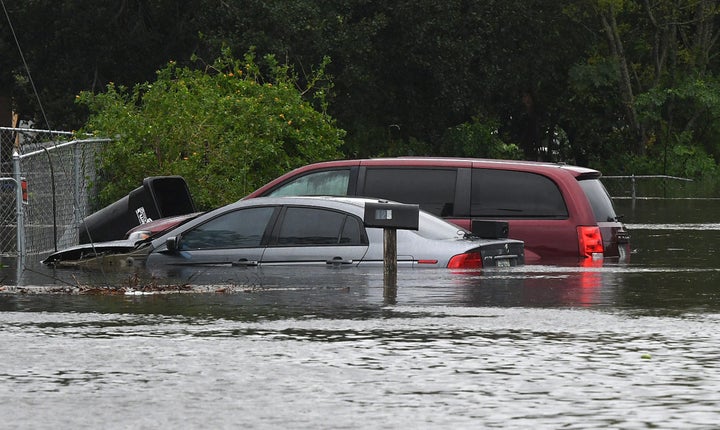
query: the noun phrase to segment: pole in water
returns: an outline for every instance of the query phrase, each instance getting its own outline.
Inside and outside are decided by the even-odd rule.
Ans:
[[[397,230],[393,228],[384,228],[384,288],[397,288]]]

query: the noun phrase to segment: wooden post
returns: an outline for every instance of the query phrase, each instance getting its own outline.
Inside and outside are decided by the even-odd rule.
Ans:
[[[397,288],[397,230],[394,228],[384,228],[384,295],[386,299],[391,298],[393,301],[396,296]]]
[[[15,138],[13,144],[14,149],[20,152],[20,133],[15,132]],[[19,123],[19,116],[16,112],[12,112],[12,128],[17,128]]]

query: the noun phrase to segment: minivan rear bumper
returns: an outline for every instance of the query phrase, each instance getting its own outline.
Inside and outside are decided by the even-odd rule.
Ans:
[[[603,238],[604,256],[607,259],[617,260],[620,263],[625,263],[629,262],[631,249],[630,248],[630,234],[624,226],[623,224],[616,222],[608,222],[606,223],[598,223]]]

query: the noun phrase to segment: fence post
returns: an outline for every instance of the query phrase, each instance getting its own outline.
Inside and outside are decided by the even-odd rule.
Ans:
[[[24,219],[23,198],[21,182],[22,184],[22,176],[20,159],[20,155],[17,150],[13,150],[13,174],[16,185],[16,220],[17,224],[16,231],[18,258],[25,258],[25,236]]]
[[[72,152],[73,160],[73,211],[74,223],[73,227],[77,230],[80,226],[82,221],[82,217],[80,205],[80,183],[82,175],[80,159],[80,154],[79,143],[74,143]]]

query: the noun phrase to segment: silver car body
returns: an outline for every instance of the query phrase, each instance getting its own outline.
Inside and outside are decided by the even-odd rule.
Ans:
[[[350,266],[383,264],[383,230],[379,228],[364,228],[367,241],[352,244],[288,245],[276,242],[266,242],[268,233],[276,232],[277,226],[271,226],[265,229],[261,244],[240,247],[216,245],[206,246],[184,246],[187,239],[210,222],[237,211],[254,208],[265,208],[276,211],[270,223],[277,223],[280,208],[321,209],[348,214],[362,224],[366,202],[379,202],[375,199],[344,197],[266,197],[240,201],[206,213],[152,240],[152,249],[147,258],[147,266],[196,266],[219,265],[244,266],[264,266],[294,264],[307,265],[337,265]],[[445,268],[453,256],[474,250],[483,251],[483,266],[511,265],[524,264],[523,242],[509,239],[480,239],[469,235],[467,231],[420,210],[418,230],[397,230],[397,253],[399,265]],[[305,219],[308,224],[322,221],[315,219]]]
[[[384,229],[364,227],[365,203],[379,203],[378,199],[347,197],[265,197],[239,201],[206,213],[150,239],[131,239],[74,246],[52,254],[45,260],[46,264],[62,267],[114,268],[121,269],[143,265],[149,270],[158,269],[158,274],[175,272],[174,267],[185,273],[208,266],[243,267],[268,267],[286,265],[347,267],[380,265],[384,263]],[[524,264],[524,247],[521,241],[509,239],[482,239],[472,236],[465,230],[420,210],[417,230],[396,230],[398,266],[412,267],[445,268],[454,256],[470,253],[481,254],[482,267],[511,266]],[[331,234],[325,242],[321,234],[308,240],[308,232],[323,231],[323,225],[338,219],[344,219],[342,231],[327,227]],[[292,237],[293,231],[283,232],[288,224],[293,225],[289,220],[294,220],[295,233],[301,241],[282,242],[283,238]],[[350,226],[348,237],[355,238],[344,241],[346,226]],[[260,214],[262,217],[247,217],[246,214]],[[319,219],[328,214],[328,220]]]

